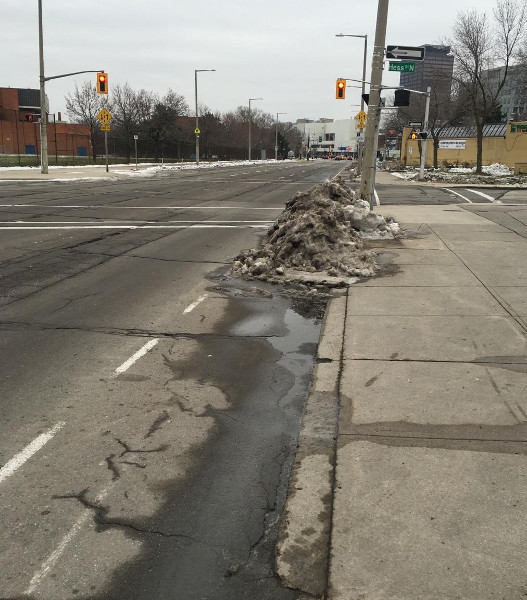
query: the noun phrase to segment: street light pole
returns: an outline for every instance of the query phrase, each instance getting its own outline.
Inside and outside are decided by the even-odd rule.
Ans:
[[[336,34],[336,37],[349,37],[364,38],[364,45],[363,68],[362,82],[361,105],[361,112],[363,112],[365,103],[364,98],[366,82],[367,54],[367,35],[351,34]],[[363,152],[362,129],[360,131],[361,140],[358,144],[357,153],[358,158],[357,171],[357,175],[361,175],[362,169]]]
[[[41,148],[41,174],[48,174],[48,150],[47,127],[47,121],[46,106],[44,64],[43,41],[42,3],[42,0],[38,0],[39,41],[40,84],[40,109],[41,113],[40,126]]]
[[[376,157],[376,139],[378,135],[380,107],[380,95],[382,80],[388,12],[389,0],[378,0],[378,7],[376,29],[371,69],[369,106],[365,140],[364,156],[360,194],[361,198],[368,202],[373,210],[373,184],[375,175]]]
[[[276,123],[275,142],[275,160],[279,159],[278,158],[278,121],[279,115],[283,115],[288,114],[285,112],[280,112],[276,113]]]
[[[263,100],[263,98],[249,98],[249,121],[248,142],[248,159],[250,162],[251,158],[251,101]]]
[[[197,73],[200,72],[214,72],[216,69],[195,69],[195,124],[196,146],[196,164],[199,164],[200,149],[199,148],[199,126],[198,103],[198,96]]]
[[[423,131],[428,133],[428,124],[430,103],[431,91],[431,86],[428,86],[427,89],[426,97],[425,112],[423,126]],[[419,179],[422,180],[424,176],[424,172],[426,155],[426,149],[427,137],[422,140],[421,156],[420,165]]]

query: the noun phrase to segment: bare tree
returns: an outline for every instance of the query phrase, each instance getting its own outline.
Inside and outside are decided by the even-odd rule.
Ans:
[[[483,126],[488,122],[491,115],[496,114],[496,109],[499,105],[499,97],[506,81],[509,69],[524,33],[527,16],[527,5],[521,0],[498,0],[494,13],[494,25],[490,24],[486,14],[480,13],[475,9],[459,13],[454,28],[454,39],[451,43],[456,60],[456,65],[454,78],[471,107],[477,136],[477,173],[482,173],[483,147]],[[493,72],[495,76],[491,84],[489,76],[490,69],[494,69],[498,64],[501,68]]]
[[[101,125],[96,116],[103,107],[110,108],[110,104],[107,95],[98,94],[94,85],[88,82],[84,82],[80,88],[76,82],[74,92],[65,96],[66,105],[66,109],[69,116],[74,122],[87,126],[90,130],[90,138],[92,149],[93,161],[96,161],[97,153],[97,144],[99,137],[99,126]]]
[[[113,115],[115,120],[117,137],[121,138],[125,145],[126,155],[126,159],[128,163],[130,162],[133,143],[133,135],[138,133],[144,124],[152,115],[155,104],[157,98],[155,94],[142,90],[136,92],[126,83],[123,85],[118,85],[114,87],[112,98]]]

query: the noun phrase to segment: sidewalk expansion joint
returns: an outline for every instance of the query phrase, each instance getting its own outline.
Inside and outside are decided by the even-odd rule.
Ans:
[[[470,267],[464,259],[456,253],[449,242],[444,240],[434,229],[432,225],[428,226],[441,241],[460,261],[468,270],[480,283],[484,288],[499,304],[519,326],[524,333],[527,333],[527,327],[520,317],[511,310],[510,307],[506,306],[497,294],[490,289],[482,280]]]

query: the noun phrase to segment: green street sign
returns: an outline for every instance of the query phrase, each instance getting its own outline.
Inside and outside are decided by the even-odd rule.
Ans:
[[[415,72],[415,62],[395,62],[389,61],[389,71],[404,72],[412,73]]]

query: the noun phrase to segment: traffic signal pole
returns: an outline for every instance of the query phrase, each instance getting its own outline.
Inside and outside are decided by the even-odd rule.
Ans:
[[[370,84],[370,93],[368,115],[365,138],[364,155],[361,178],[360,197],[369,203],[371,209],[373,209],[374,201],[373,189],[376,161],[376,141],[379,129],[380,97],[385,51],[385,45],[388,11],[389,0],[379,0],[378,5],[377,21],[372,61]]]
[[[38,0],[39,39],[39,52],[40,74],[40,109],[41,113],[40,124],[41,150],[41,174],[48,174],[48,150],[47,127],[46,99],[45,90],[44,60],[43,45],[43,34],[42,11],[42,0]]]

